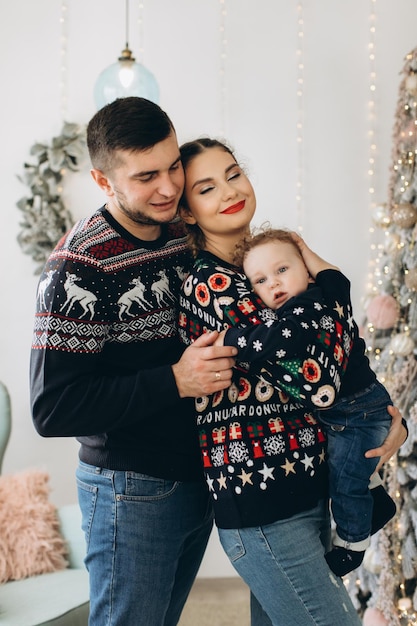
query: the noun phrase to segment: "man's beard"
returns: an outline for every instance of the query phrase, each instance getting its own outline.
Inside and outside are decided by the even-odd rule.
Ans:
[[[119,210],[128,218],[133,222],[140,225],[147,225],[158,226],[172,220],[165,219],[157,220],[137,210],[133,211],[127,206],[124,203],[120,195],[116,194]]]

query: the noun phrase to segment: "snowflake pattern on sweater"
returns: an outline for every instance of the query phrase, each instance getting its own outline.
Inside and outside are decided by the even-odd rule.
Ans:
[[[285,351],[287,358],[282,360],[271,359],[266,366],[264,358],[250,365],[243,360],[237,363],[229,389],[197,399],[196,406],[200,446],[207,482],[213,501],[217,525],[226,529],[271,523],[312,507],[327,491],[327,467],[325,461],[325,438],[320,426],[307,405],[316,406],[315,402],[324,402],[324,390],[321,401],[317,399],[321,387],[326,387],[328,396],[335,397],[347,359],[344,349],[336,360],[334,353],[335,346],[341,347],[346,327],[328,323],[325,306],[321,300],[316,317],[303,320],[308,329],[290,319],[281,328],[282,346],[275,351]],[[250,350],[256,352],[264,343],[265,336],[277,323],[274,313],[264,307],[252,290],[245,276],[229,265],[207,252],[201,252],[183,285],[180,300],[179,330],[182,339],[187,345],[204,332],[249,327],[258,329],[260,333],[250,343]],[[306,331],[323,337],[323,349],[320,353],[311,351],[306,354]],[[300,326],[304,331],[297,342],[304,347],[302,357],[285,349],[289,338],[300,331]],[[335,306],[348,305],[350,295],[346,292],[344,302],[331,302]],[[297,310],[291,313],[300,317],[303,311]],[[301,378],[303,382],[302,398],[299,390]],[[241,358],[245,358],[244,345],[241,349]]]

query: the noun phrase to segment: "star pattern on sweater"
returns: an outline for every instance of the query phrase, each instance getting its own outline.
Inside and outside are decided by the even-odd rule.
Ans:
[[[289,328],[286,328],[282,329],[282,336],[286,338],[292,337],[291,336],[291,330]]]
[[[344,317],[344,311],[343,306],[339,304],[337,300],[336,301],[336,306],[332,309],[335,311],[336,311],[340,318]]]
[[[222,488],[227,489],[226,481],[227,477],[221,471],[220,477],[216,479],[218,481],[219,485],[219,489],[221,490]]]
[[[308,456],[305,452],[304,459],[300,459],[300,461],[304,466],[306,472],[308,469],[309,468],[314,469],[313,460],[314,462],[314,457],[312,457]]]
[[[259,340],[257,340],[253,342],[253,349],[258,352],[262,351],[263,345]]]
[[[260,470],[258,470],[258,473],[262,474],[263,478],[264,482],[265,481],[269,478],[275,481],[275,477],[273,475],[274,467],[268,467],[264,462],[263,464],[263,468]]]
[[[297,307],[293,309],[293,314],[297,315],[301,315],[304,311],[304,307]]]
[[[285,470],[285,476],[287,476],[291,473],[297,474],[294,468],[295,464],[295,462],[291,462],[287,459],[284,461],[286,461],[285,464],[280,466],[281,468]]]
[[[241,474],[236,475],[242,480],[242,486],[243,486],[247,483],[253,486],[252,479],[253,472],[246,472],[242,467]]]

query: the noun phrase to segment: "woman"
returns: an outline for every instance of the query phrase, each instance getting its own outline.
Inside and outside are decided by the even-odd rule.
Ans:
[[[360,621],[341,580],[331,573],[324,558],[325,547],[329,547],[330,535],[324,437],[319,425],[305,407],[267,382],[277,380],[282,373],[268,365],[268,371],[239,363],[235,370],[230,389],[196,400],[197,420],[201,450],[208,485],[211,493],[220,540],[234,567],[246,582],[274,626],[359,626]],[[181,153],[186,179],[181,215],[189,231],[189,242],[196,257],[194,267],[182,287],[179,323],[181,338],[188,344],[204,332],[220,331],[233,325],[271,323],[267,311],[253,293],[247,279],[232,263],[236,244],[247,233],[256,205],[253,188],[229,149],[215,140],[204,139],[182,145]],[[328,367],[324,358],[321,367],[305,368],[306,394],[314,395],[321,386],[337,387],[337,371]],[[326,287],[324,279],[322,286],[329,299],[328,306],[347,306],[350,297],[336,285]],[[256,624],[266,624],[269,620],[265,616],[257,618]]]

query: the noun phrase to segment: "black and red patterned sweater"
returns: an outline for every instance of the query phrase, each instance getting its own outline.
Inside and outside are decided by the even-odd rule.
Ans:
[[[271,375],[267,375],[269,368],[265,361],[276,361],[276,366],[282,372],[278,376],[278,386],[292,397],[298,399],[314,409],[325,409],[332,405],[335,399],[333,391],[337,391],[338,398],[345,397],[363,390],[376,380],[376,375],[371,368],[366,352],[365,342],[359,335],[359,329],[352,315],[352,308],[350,302],[340,304],[337,299],[337,292],[346,293],[350,293],[350,282],[340,271],[331,269],[319,272],[314,285],[310,285],[306,291],[289,300],[276,312],[276,319],[262,324],[248,326],[244,328],[231,327],[225,335],[224,344],[238,348],[238,358],[253,364],[263,364],[264,375],[269,381],[273,380]],[[327,369],[334,372],[335,389],[327,389],[320,379],[322,364],[325,358],[329,359]],[[335,304],[333,308],[327,306],[324,297],[325,291],[334,298]],[[318,390],[312,396],[306,389],[317,380]]]
[[[125,231],[103,207],[89,218],[80,221],[59,243],[46,264],[39,283],[30,370],[32,411],[35,427],[42,436],[75,436],[81,444],[80,457],[85,463],[117,470],[130,470],[172,480],[194,481],[203,479],[197,438],[195,433],[194,400],[180,400],[171,367],[181,356],[184,346],[177,334],[177,299],[181,283],[191,263],[181,223],[163,226],[161,237],[155,241],[142,241]]]
[[[266,364],[239,362],[234,371],[232,385],[228,390],[196,399],[196,416],[202,458],[208,486],[213,499],[216,523],[220,528],[239,528],[271,523],[312,507],[327,494],[327,468],[325,460],[325,437],[310,408],[315,407],[314,396],[321,397],[324,386],[328,398],[337,394],[348,356],[345,348],[349,346],[349,324],[328,326],[325,304],[322,300],[314,318],[305,320],[314,336],[322,334],[322,350],[306,356],[304,340],[304,357],[302,361],[292,357],[287,362],[272,360]],[[252,291],[249,281],[235,268],[206,251],[200,253],[191,272],[183,284],[180,299],[179,333],[187,345],[204,332],[256,325],[267,327],[276,319]],[[335,286],[335,295],[326,291],[327,306],[347,307],[350,303],[349,289],[344,284]],[[303,381],[303,390],[300,398],[300,370]]]

